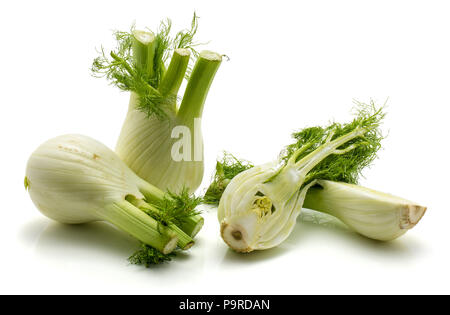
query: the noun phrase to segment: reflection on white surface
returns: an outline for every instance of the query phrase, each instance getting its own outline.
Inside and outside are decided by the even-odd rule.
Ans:
[[[219,260],[220,265],[246,265],[263,261],[268,261],[299,251],[316,237],[322,240],[328,238],[332,239],[332,243],[341,243],[364,251],[383,256],[402,257],[414,256],[420,252],[420,244],[411,239],[404,243],[401,238],[392,242],[381,242],[368,239],[351,231],[340,221],[331,216],[310,210],[304,209],[299,217],[297,226],[287,240],[279,246],[271,249],[243,254],[234,252],[223,243],[219,235],[219,226],[214,208],[208,208],[204,213],[206,224],[198,236],[193,250],[178,253],[174,261],[169,264],[176,262],[182,264],[187,263],[192,255],[203,255],[209,263]],[[139,246],[139,242],[126,233],[105,222],[95,222],[86,224],[74,225],[61,224],[44,218],[40,218],[25,224],[20,235],[23,242],[34,247],[34,251],[36,255],[54,260],[68,261],[72,260],[82,263],[84,259],[118,259],[122,261],[131,255]]]
[[[300,241],[299,237],[305,238],[312,234],[319,233],[332,237],[334,241],[341,243],[345,243],[354,248],[359,250],[388,258],[389,257],[397,259],[401,257],[406,258],[411,258],[420,254],[422,245],[411,237],[406,240],[403,236],[394,241],[384,242],[370,239],[356,233],[351,230],[343,223],[339,220],[329,215],[311,210],[307,209],[303,209],[299,217],[297,227],[287,241],[290,244],[296,243]]]
[[[34,251],[39,255],[50,257],[53,259],[60,259],[67,260],[67,257],[72,257],[76,260],[79,255],[96,259],[100,257],[107,257],[111,258],[120,257],[127,257],[131,255],[134,249],[138,248],[139,242],[125,233],[104,222],[96,222],[78,225],[71,225],[61,224],[57,222],[50,222],[40,235]]]
[[[326,247],[332,244],[340,244],[348,250],[347,246],[353,251],[360,250],[362,254],[376,255],[380,258],[387,259],[410,259],[421,254],[421,244],[413,239],[406,240],[402,238],[389,242],[382,242],[369,239],[358,234],[348,229],[346,225],[339,220],[329,215],[311,210],[307,209],[303,209],[297,220],[297,225],[289,237],[280,246],[266,250],[260,251],[255,251],[245,254],[237,253],[229,249],[224,256],[222,264],[248,264],[276,259],[282,256],[287,256],[301,252],[307,248],[312,244],[320,243],[319,249],[322,245]]]
[[[79,225],[65,225],[40,217],[24,225],[19,235],[22,243],[32,249],[31,266],[40,273],[31,272],[35,280],[31,285],[39,286],[40,281],[51,281],[55,287],[48,292],[58,292],[59,288],[64,288],[65,292],[97,293],[100,287],[102,292],[157,293],[229,293],[242,294],[266,292],[267,287],[260,285],[262,274],[265,282],[278,289],[273,293],[292,292],[310,292],[321,290],[320,281],[315,284],[315,278],[320,279],[330,278],[339,279],[334,285],[329,285],[328,289],[339,287],[339,281],[344,281],[351,271],[354,281],[362,281],[366,278],[382,277],[386,266],[401,273],[404,267],[408,265],[412,268],[418,264],[425,250],[422,244],[408,235],[394,242],[385,243],[369,240],[349,230],[339,221],[330,216],[305,209],[298,220],[297,226],[289,238],[277,248],[245,254],[237,253],[228,248],[220,237],[215,208],[204,207],[205,226],[196,239],[196,244],[190,250],[177,254],[173,261],[147,269],[141,266],[134,266],[127,263],[127,258],[139,245],[135,239],[107,223],[101,222]],[[298,286],[305,281],[310,282],[308,287]],[[236,287],[236,279],[245,279],[238,282],[240,286]],[[84,283],[92,285],[85,288]],[[292,272],[298,268],[299,272]]]

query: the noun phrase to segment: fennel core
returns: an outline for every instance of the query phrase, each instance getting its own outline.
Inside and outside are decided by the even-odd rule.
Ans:
[[[94,60],[92,71],[95,76],[105,77],[119,89],[130,92],[129,109],[116,146],[116,151],[120,158],[138,175],[163,190],[168,190],[178,193],[185,187],[191,192],[197,189],[203,177],[204,167],[202,149],[199,157],[177,160],[172,158],[172,148],[177,141],[173,137],[173,129],[178,126],[186,126],[192,135],[196,133],[193,121],[202,117],[204,104],[213,80],[222,60],[222,55],[206,50],[199,53],[195,49],[199,44],[193,41],[198,27],[198,17],[194,14],[190,28],[179,32],[174,37],[170,37],[171,25],[170,20],[162,21],[158,32],[134,30],[134,28],[129,32],[116,32],[117,47],[108,56],[103,48],[99,57]],[[187,79],[187,86],[178,106],[178,93],[184,79]],[[196,139],[201,143],[190,143],[190,152],[195,152],[194,147],[203,148],[201,133]]]

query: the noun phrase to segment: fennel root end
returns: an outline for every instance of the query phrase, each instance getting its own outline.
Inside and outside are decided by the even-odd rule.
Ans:
[[[401,210],[400,219],[400,228],[403,229],[410,229],[414,227],[421,219],[424,215],[427,209],[426,207],[418,205],[410,204],[403,206],[405,207]]]
[[[253,251],[253,250],[248,244],[246,240],[247,234],[245,230],[241,226],[234,224],[232,225],[222,221],[221,226],[221,236],[225,243],[231,248],[237,252],[242,253],[247,253]]]

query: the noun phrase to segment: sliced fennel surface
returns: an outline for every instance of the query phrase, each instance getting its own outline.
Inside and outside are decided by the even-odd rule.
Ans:
[[[278,245],[288,237],[292,230],[302,207],[309,188],[315,185],[318,179],[347,180],[355,180],[363,167],[371,163],[376,156],[382,137],[379,127],[385,113],[371,104],[358,104],[358,111],[355,119],[349,123],[344,124],[332,123],[328,126],[306,128],[294,134],[296,142],[287,147],[280,160],[275,162],[253,167],[240,173],[232,179],[225,189],[219,203],[218,216],[221,226],[221,236],[230,247],[239,252],[247,252],[270,248]]]
[[[158,32],[144,31],[133,29],[129,32],[116,32],[117,48],[107,55],[103,49],[100,56],[94,60],[92,68],[94,75],[106,77],[112,84],[125,91],[130,91],[130,99],[127,114],[116,147],[117,154],[137,175],[161,189],[179,193],[184,187],[192,192],[196,190],[202,181],[204,171],[203,154],[203,142],[201,130],[201,119],[206,98],[215,75],[222,61],[221,54],[205,50],[199,53],[194,49],[197,44],[193,41],[198,25],[195,13],[190,29],[180,31],[172,38],[170,34],[171,24],[169,20],[162,22]],[[179,103],[178,95],[180,87],[184,79],[187,79],[187,86]]]
[[[382,135],[372,134],[376,136],[372,140],[372,148],[360,148],[357,159],[354,155],[351,159],[353,164],[346,165],[345,172],[334,172],[327,175],[335,181],[317,179],[311,187],[307,190],[304,203],[304,207],[332,215],[342,221],[353,230],[368,238],[384,241],[392,240],[402,235],[417,224],[426,211],[426,207],[405,199],[349,183],[356,183],[359,172],[373,160],[379,144],[376,138],[380,139]],[[230,182],[242,172],[252,169],[254,165],[248,161],[239,159],[226,151],[223,158],[217,161],[214,177],[203,198],[205,203],[218,205],[224,191]],[[307,143],[308,137],[322,128],[308,128],[293,134],[296,141],[281,152],[281,161],[287,161],[297,149]],[[263,167],[248,173],[247,178],[262,173],[261,169],[265,168],[267,172],[271,172],[276,175],[280,166],[277,162],[267,164]],[[225,214],[219,209],[219,221],[223,221]],[[315,169],[323,173],[324,167]],[[342,171],[342,162],[338,166]],[[240,233],[235,233],[236,237],[240,237]]]
[[[388,241],[400,237],[417,224],[425,213],[427,208],[409,200],[353,184],[326,180],[317,180],[315,184],[307,191],[303,207],[328,214],[338,218],[354,231],[364,236],[375,240]],[[203,198],[203,202],[218,205],[221,197],[227,185],[235,176],[244,171],[254,167],[250,162],[239,159],[229,153],[225,153],[223,158],[217,162],[214,177]]]
[[[189,195],[186,191],[180,195],[164,192],[140,178],[112,151],[101,143],[91,138],[80,135],[64,135],[49,140],[37,148],[30,157],[27,164],[25,181],[26,187],[33,202],[44,215],[61,223],[77,224],[95,221],[107,221],[133,236],[147,246],[159,251],[162,256],[171,253],[177,246],[182,249],[190,248],[194,242],[192,238],[202,225],[203,220],[195,209],[200,200]]]

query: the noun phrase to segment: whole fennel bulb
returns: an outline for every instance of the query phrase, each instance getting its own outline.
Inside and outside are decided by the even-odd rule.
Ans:
[[[25,185],[34,204],[46,216],[62,223],[75,224],[97,221],[107,221],[133,236],[145,244],[149,245],[164,254],[172,252],[177,245],[183,249],[189,248],[193,243],[192,238],[176,225],[177,221],[173,221],[164,205],[169,205],[174,198],[148,183],[133,173],[117,155],[103,144],[91,138],[80,135],[64,135],[49,140],[40,146],[33,152],[28,161],[26,170]],[[193,219],[196,213],[191,209],[186,209],[185,216],[191,218],[184,223],[197,226],[203,224],[202,220]],[[193,202],[193,208],[197,203]]]
[[[201,130],[201,117],[207,90],[199,91],[199,87],[194,85],[202,83],[209,86],[221,60],[221,56],[215,53],[205,51],[200,54],[189,81],[179,111],[175,107],[167,113],[168,117],[164,119],[159,118],[155,115],[149,116],[137,109],[139,97],[135,93],[131,93],[129,108],[116,148],[117,153],[129,167],[143,178],[160,188],[178,192],[185,186],[192,191],[196,190],[201,183],[204,171],[203,150],[203,142]],[[189,132],[183,133],[184,141],[188,136],[190,140],[186,142],[182,149],[178,150],[176,143],[180,143],[179,134],[175,133],[176,127],[180,127]],[[173,157],[180,154],[181,160]],[[202,79],[209,79],[211,80],[205,83]]]
[[[176,33],[175,38],[170,38],[170,21],[163,22],[158,33],[133,29],[130,33],[122,32],[116,33],[118,48],[110,53],[110,59],[104,53],[93,62],[93,74],[104,76],[120,89],[131,92],[128,110],[116,147],[117,154],[137,175],[161,189],[179,193],[184,187],[193,193],[201,183],[204,171],[203,152],[203,142],[201,128],[201,119],[204,105],[209,89],[223,57],[215,52],[205,51],[198,53],[194,50],[193,36],[197,30],[197,18],[195,14],[190,29]],[[177,104],[179,90],[184,78],[188,79],[185,91],[179,106]],[[189,65],[191,59],[195,59],[195,64],[192,70]],[[166,65],[170,53],[172,53],[170,63]]]

